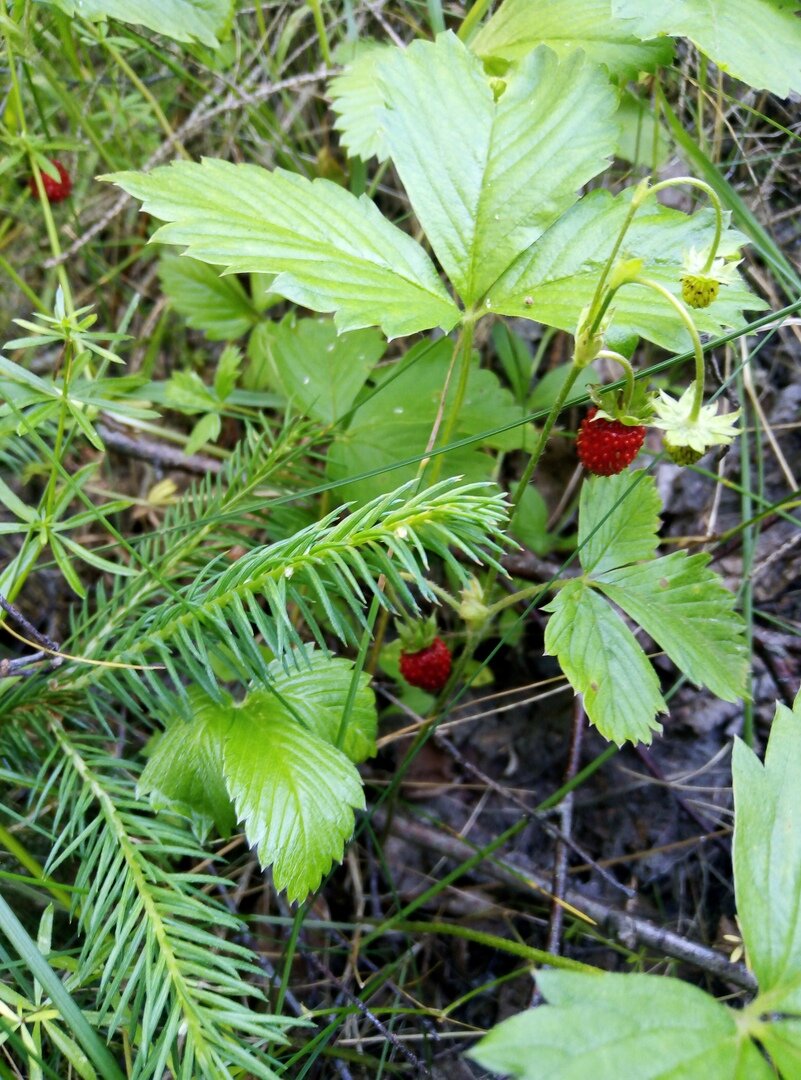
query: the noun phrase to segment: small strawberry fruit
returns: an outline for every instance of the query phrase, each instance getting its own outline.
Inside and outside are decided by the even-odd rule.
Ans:
[[[52,164],[58,171],[59,179],[54,179],[42,170],[41,174],[43,187],[49,202],[54,203],[65,200],[70,194],[72,190],[72,180],[67,170],[60,161],[52,160]],[[30,177],[29,186],[33,195],[38,197],[38,190],[34,176]]]
[[[400,652],[400,671],[405,680],[411,685],[433,694],[439,693],[447,682],[451,669],[451,651],[441,638],[436,637],[430,645],[414,653]]]
[[[577,438],[577,449],[580,460],[589,471],[597,475],[608,476],[620,473],[635,459],[644,442],[646,428],[642,425],[627,425],[618,420],[611,420],[600,417],[595,419],[598,410],[597,406],[592,406],[581,424]]]
[[[398,627],[401,640],[401,648],[399,664],[400,672],[407,683],[433,694],[439,693],[447,683],[451,670],[451,652],[445,642],[437,635],[435,620],[433,616],[424,622]]]

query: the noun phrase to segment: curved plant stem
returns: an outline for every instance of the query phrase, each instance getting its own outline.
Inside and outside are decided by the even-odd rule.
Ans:
[[[464,400],[469,379],[474,332],[474,321],[466,318],[455,344],[451,360],[443,387],[438,410],[426,449],[426,456],[420,462],[419,473],[421,477],[430,460],[427,455],[433,450],[438,442],[447,446],[452,438]],[[458,362],[459,368],[459,375],[456,392],[442,424],[449,387],[455,367]],[[439,479],[444,455],[438,455],[434,461],[428,479],[429,484],[435,484]],[[440,428],[443,432],[440,438]]]
[[[723,212],[720,200],[714,189],[705,181],[689,176],[682,176],[661,181],[649,188],[648,195],[656,195],[659,191],[676,186],[691,186],[703,191],[709,199],[715,213],[715,230],[713,242],[709,249],[702,273],[708,273],[711,269],[719,246],[723,228]]]
[[[612,360],[624,369],[626,382],[623,405],[622,406],[624,412],[627,412],[630,407],[635,388],[635,375],[631,364],[627,358],[616,352],[611,350],[601,350],[598,354],[598,358]]]
[[[698,418],[703,401],[705,368],[703,348],[698,331],[692,318],[683,303],[679,300],[667,289],[659,283],[649,278],[637,277],[630,284],[638,284],[651,289],[659,294],[672,306],[690,334],[693,345],[695,364],[695,381],[693,403],[690,418],[693,422]]]

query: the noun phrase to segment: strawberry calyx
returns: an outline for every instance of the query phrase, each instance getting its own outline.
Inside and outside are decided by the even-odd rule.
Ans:
[[[588,386],[588,392],[596,408],[593,420],[617,421],[627,427],[647,426],[654,414],[654,394],[645,387],[644,383],[637,382],[632,393],[627,395],[626,388],[607,390],[596,384]]]
[[[417,620],[413,622],[396,622],[396,626],[400,640],[402,652],[412,654],[417,653],[431,646],[438,635],[435,615],[431,615],[426,620]]]

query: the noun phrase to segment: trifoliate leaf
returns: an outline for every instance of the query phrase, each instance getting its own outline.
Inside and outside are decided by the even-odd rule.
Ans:
[[[706,687],[723,700],[735,701],[744,696],[749,663],[749,652],[744,636],[744,624],[735,609],[735,597],[723,584],[719,576],[707,568],[710,557],[706,552],[689,556],[683,550],[643,564],[594,574],[604,593],[642,627],[657,643],[684,674],[697,685]]]
[[[552,613],[545,632],[545,652],[555,656],[575,691],[583,694],[585,710],[589,719],[607,739],[620,745],[629,740],[650,743],[653,731],[662,731],[655,715],[667,710],[659,688],[659,681],[645,654],[622,619],[601,596],[581,578],[566,583],[544,610]]]
[[[492,311],[536,320],[573,332],[596,287],[598,279],[619,235],[632,195],[631,189],[615,197],[603,189],[591,193],[570,210],[506,272],[492,289]],[[627,232],[619,254],[620,260],[642,259],[642,272],[680,298],[684,259],[691,248],[706,249],[713,239],[714,213],[705,209],[689,215],[663,207],[652,198],[639,210]],[[641,336],[675,353],[691,347],[691,340],[671,305],[651,289],[629,283],[616,293],[612,304],[613,318],[605,337],[609,346],[626,350]],[[744,326],[743,309],[760,310],[767,305],[748,290],[738,273],[737,284],[721,287],[718,299],[709,307],[692,313],[698,330],[718,335],[724,328]],[[737,231],[725,230],[719,251],[723,257],[734,255],[744,239]]]
[[[657,549],[662,504],[653,481],[642,471],[620,473],[610,477],[589,477],[583,484],[580,497],[579,530],[578,538],[580,562],[585,572],[597,576],[609,570],[653,557]]]
[[[382,124],[384,103],[382,91],[378,82],[377,69],[379,62],[387,56],[392,47],[374,42],[361,43],[355,56],[348,62],[343,73],[331,80],[328,90],[333,110],[337,115],[335,127],[341,134],[341,142],[351,156],[367,161],[374,156],[382,163],[388,157],[389,153]]]
[[[154,809],[178,813],[190,819],[198,836],[204,839],[213,825],[223,837],[229,835],[235,824],[234,810],[223,777],[223,750],[226,734],[232,723],[232,701],[226,695],[222,702],[216,702],[195,688],[189,694],[193,719],[175,718],[159,738],[140,778],[137,789],[140,796],[148,795]]]
[[[425,452],[440,408],[440,398],[453,351],[453,341],[441,339],[436,342],[424,342],[412,348],[397,366],[381,370],[377,391],[359,405],[346,430],[340,433],[328,452],[328,474],[330,479],[342,480],[384,467],[386,472],[347,483],[339,491],[342,499],[362,502],[391,490],[418,474],[419,462],[415,461],[400,468],[392,468],[396,463]],[[464,399],[452,437],[453,441],[520,420],[524,412],[492,371],[480,368],[474,356]],[[495,462],[477,443],[454,450],[445,455],[440,475],[460,475],[469,481],[487,479]],[[485,445],[508,450],[533,445],[531,427],[523,424],[509,431],[487,438]],[[453,377],[446,397],[445,416],[453,403],[458,379]]]
[[[612,0],[539,0],[536,4],[528,0],[504,0],[493,16],[482,28],[470,44],[481,58],[499,57],[511,61],[523,57],[539,45],[547,45],[561,56],[580,49],[594,62],[605,65],[611,73],[624,81],[636,78],[640,71],[654,71],[656,67],[670,64],[673,53],[672,43],[666,39],[650,41],[645,37],[656,37],[656,33],[646,35],[637,32],[637,24],[612,14]]]
[[[548,1004],[513,1016],[493,1029],[468,1054],[483,1067],[520,1080],[582,1080],[620,1080],[624,1077],[639,1080],[769,1080],[775,1074],[737,1020],[737,1014],[697,987],[666,976],[603,973],[596,976],[562,971],[539,971],[536,978]]]
[[[520,60],[493,89],[479,59],[451,33],[440,34],[435,43],[416,41],[406,50],[393,50],[377,67],[387,107],[382,118],[388,149],[418,218],[439,261],[466,305],[479,301],[513,260],[574,202],[578,188],[604,168],[614,149],[617,131],[611,120],[617,99],[604,74],[579,54],[560,62],[551,50],[542,48]]]
[[[317,888],[334,861],[342,859],[345,841],[354,833],[354,809],[365,806],[360,776],[350,759],[313,731],[303,726],[274,695],[263,695],[238,707],[225,744],[224,772],[228,790],[234,802],[237,819],[243,823],[249,844],[256,849],[262,867],[271,866],[276,889],[286,890],[289,901],[300,901]]]
[[[211,341],[233,340],[246,334],[257,321],[258,316],[243,288],[234,276],[222,276],[210,266],[191,258],[167,256],[162,258],[159,267],[159,277],[165,294],[171,301],[173,306],[186,320],[190,328],[202,330]]]
[[[759,983],[760,998],[765,995],[765,1012],[785,1012],[801,1014],[801,782],[801,700],[792,711],[780,703],[776,710],[763,765],[751,749],[738,739],[733,750],[733,774],[735,809],[733,864],[738,918],[750,965]],[[789,1031],[792,1041],[801,1048],[799,1020]]]
[[[271,681],[271,690],[251,693],[249,700],[253,705],[262,701],[275,691],[291,709],[294,715],[312,731],[333,746],[336,742],[342,722],[353,676],[353,662],[347,659],[331,657],[305,644],[301,655],[295,655],[287,669],[278,660],[269,664],[268,671]],[[370,686],[370,676],[363,672],[358,679],[358,686],[343,734],[341,749],[355,764],[375,754],[377,717],[374,694]]]
[[[329,319],[299,319],[290,313],[279,323],[264,323],[256,330],[249,344],[249,355],[261,374],[260,383],[278,389],[285,397],[293,409],[326,424],[332,424],[347,412],[371,371],[386,349],[386,343],[382,335],[372,328],[337,335],[335,324]]]
[[[792,89],[801,92],[801,23],[794,13],[800,6],[796,3],[771,0],[682,0],[612,0],[612,9],[617,17],[631,19],[639,36],[650,37],[659,34],[687,37],[722,70],[755,87],[765,89],[781,97],[787,97]]]
[[[378,325],[390,338],[437,326],[449,331],[459,319],[459,311],[448,295],[426,253],[411,237],[389,222],[366,196],[358,198],[338,185],[322,179],[313,180],[279,169],[270,171],[258,166],[206,159],[199,163],[180,161],[145,173],[127,172],[104,176],[143,202],[143,210],[167,222],[152,236],[154,241],[185,246],[189,256],[233,271],[277,274],[271,290],[314,311],[335,312],[335,323],[340,331]]]
[[[228,35],[233,16],[234,0],[138,0],[134,3],[129,0],[44,0],[71,16],[77,15],[89,20],[117,19],[127,24],[140,25],[178,41],[189,42],[196,41],[213,48],[219,45],[218,39]]]

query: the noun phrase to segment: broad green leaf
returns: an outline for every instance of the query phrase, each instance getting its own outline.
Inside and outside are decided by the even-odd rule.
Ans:
[[[279,169],[269,171],[258,166],[205,158],[201,163],[177,162],[146,173],[127,172],[104,176],[143,202],[143,210],[167,222],[152,236],[153,241],[184,246],[191,257],[238,272],[277,274],[271,290],[313,311],[334,312],[339,331],[378,325],[391,338],[434,327],[450,330],[459,319],[459,311],[447,293],[430,259],[414,240],[384,218],[367,196],[356,197],[341,187],[324,179],[313,180]]]
[[[262,383],[275,388],[283,394],[294,410],[327,424],[332,424],[349,410],[372,369],[385,351],[386,344],[382,336],[374,329],[366,329],[338,335],[333,322],[328,319],[299,319],[290,313],[280,323],[264,324],[255,335],[249,350],[251,359],[259,371]]]
[[[540,48],[509,70],[502,83],[491,84],[479,60],[452,33],[440,34],[435,43],[417,41],[404,51],[395,50],[377,65],[386,103],[383,121],[387,145],[417,217],[442,266],[467,307],[479,302],[513,260],[574,202],[578,188],[606,167],[618,134],[611,118],[617,105],[615,95],[602,71],[577,54],[560,63],[553,51]]]
[[[274,883],[278,890],[286,890],[290,902],[301,900],[317,888],[334,861],[342,860],[344,845],[355,829],[353,808],[365,807],[360,775],[348,757],[298,722],[273,695],[252,701],[249,697],[236,712],[225,746],[224,771],[228,790],[234,801],[237,819],[243,822],[249,844],[256,849],[262,867],[272,866]]]
[[[497,283],[490,294],[493,312],[532,319],[573,332],[583,308],[590,302],[602,269],[613,249],[629,207],[631,189],[616,197],[604,190],[596,190],[572,207],[530,250],[523,253]],[[666,208],[651,198],[636,215],[620,250],[620,259],[642,259],[643,273],[680,297],[684,256],[693,248],[701,251],[711,243],[714,227],[713,211],[705,209],[690,215]],[[648,288],[627,284],[616,294],[613,305],[614,317],[605,338],[611,347],[631,348],[641,336],[675,353],[690,348],[691,340],[669,303]],[[699,330],[713,334],[744,325],[743,309],[758,310],[768,306],[750,292],[740,278],[739,283],[721,288],[718,298],[709,308],[694,310],[693,317]],[[734,230],[725,230],[719,252],[722,256],[734,255],[744,238]]]
[[[236,339],[246,334],[257,321],[257,315],[245,291],[234,276],[221,276],[212,267],[191,258],[170,256],[162,258],[159,267],[159,275],[163,290],[172,302],[173,307],[185,318],[189,327],[203,331],[210,340],[217,341]]]
[[[662,504],[653,479],[642,471],[622,473],[611,477],[589,477],[581,487],[578,538],[580,560],[584,571],[597,576],[609,570],[653,557],[657,549]]]
[[[348,63],[343,73],[331,80],[328,89],[333,111],[337,114],[336,129],[341,133],[340,140],[350,156],[367,161],[374,156],[382,163],[390,155],[382,125],[383,99],[377,76],[377,64],[388,55],[392,47],[374,42],[361,43],[356,54]]]
[[[490,1031],[468,1054],[483,1067],[522,1080],[623,1080],[767,1080],[775,1074],[737,1021],[737,1014],[697,987],[666,976],[603,973],[597,976],[566,972],[539,971],[536,978],[548,1004],[513,1016]]]
[[[439,409],[440,397],[453,350],[453,341],[442,339],[435,343],[425,342],[411,349],[397,367],[381,370],[377,391],[358,407],[346,430],[339,434],[328,453],[328,476],[339,481],[380,468],[387,470],[374,476],[346,484],[340,490],[341,499],[364,501],[391,490],[418,474],[418,462],[392,469],[397,462],[425,452]],[[474,357],[466,393],[453,436],[455,440],[522,419],[523,412],[492,372],[480,368]],[[468,481],[487,479],[495,465],[493,459],[474,444],[447,453],[442,467],[444,475],[464,476]],[[517,428],[488,439],[486,444],[501,449],[512,449],[533,444],[530,427],[522,424]],[[454,375],[447,391],[445,416],[456,391],[457,379]]]
[[[736,739],[733,754],[733,775],[735,810],[733,857],[737,912],[749,963],[759,983],[760,995],[771,995],[765,1010],[801,1013],[801,782],[801,703],[792,711],[782,704],[777,706],[763,765],[747,745]]]
[[[622,619],[601,596],[581,578],[567,582],[545,608],[551,615],[545,632],[545,652],[555,657],[575,691],[583,694],[584,707],[589,719],[607,739],[621,745],[628,740],[650,743],[653,731],[662,731],[655,715],[667,711],[657,677],[645,654]]]
[[[128,24],[140,25],[181,42],[196,41],[213,48],[219,45],[219,39],[227,35],[232,24],[234,5],[233,0],[37,0],[50,3],[71,16],[78,15],[88,20],[117,19]]]
[[[688,556],[686,552],[679,551],[643,564],[611,570],[595,575],[603,592],[650,635],[684,674],[697,685],[706,687],[723,700],[736,701],[746,693],[746,678],[749,667],[749,652],[745,639],[742,619],[735,610],[735,597],[723,584],[721,578],[707,567],[710,557],[706,552]]]
[[[791,90],[801,91],[801,23],[795,14],[799,7],[797,3],[781,3],[776,0],[664,0],[656,4],[651,0],[612,0],[612,9],[618,17],[631,19],[641,37],[662,34],[687,37],[722,70],[755,87],[765,89],[781,97],[787,97]]]
[[[353,676],[353,662],[347,659],[331,657],[306,644],[301,655],[296,656],[296,664],[286,669],[279,661],[272,662],[268,669],[274,689],[291,709],[294,716],[318,736],[332,745],[336,743]],[[356,764],[375,754],[377,717],[374,694],[370,686],[370,675],[363,673],[359,676],[357,689],[341,746],[342,751]],[[255,706],[263,704],[269,709],[268,698],[272,690],[253,692],[248,700]]]
[[[514,0],[505,0],[472,41],[471,46],[483,58],[499,57],[511,61],[519,59],[541,44],[547,45],[562,56],[581,48],[593,62],[605,65],[611,73],[624,81],[635,78],[640,71],[652,71],[671,62],[673,53],[672,43],[667,40],[657,41],[641,40],[657,34],[642,35],[637,33],[635,24],[612,13],[612,0]]]
[[[230,697],[217,703],[196,688],[189,691],[193,719],[188,721],[179,716],[172,720],[166,730],[158,739],[139,780],[137,790],[140,796],[148,796],[154,809],[178,813],[188,818],[199,836],[203,839],[214,825],[222,836],[229,836],[235,825],[235,815],[223,776],[223,751],[226,734],[232,723],[232,703]]]

